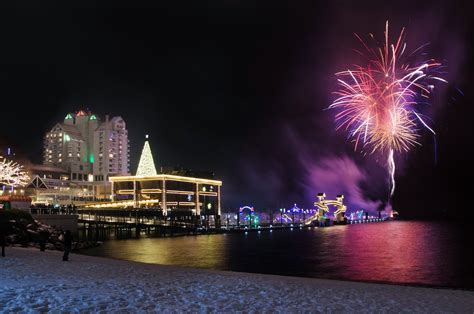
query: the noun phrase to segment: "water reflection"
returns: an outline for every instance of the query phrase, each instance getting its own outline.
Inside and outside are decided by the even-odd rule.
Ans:
[[[106,242],[100,247],[85,251],[86,254],[97,255],[150,263],[239,271],[324,278],[410,283],[469,288],[474,288],[472,245],[464,245],[473,235],[472,229],[448,223],[404,222],[387,222],[302,230],[265,232],[257,233],[176,237],[172,238],[144,238],[137,240],[117,240]]]
[[[346,259],[347,263],[344,268],[344,276],[361,280],[394,281],[409,283],[422,283],[428,279],[431,283],[439,285],[443,283],[441,271],[438,267],[443,264],[439,251],[439,244],[436,237],[431,232],[412,223],[401,224],[397,223],[373,225],[371,234],[365,232],[365,225],[356,225],[350,231],[349,243],[342,244],[352,246]],[[374,238],[374,233],[383,235]],[[351,239],[359,239],[352,242]]]
[[[227,258],[225,253],[226,241],[226,236],[195,236],[168,238],[148,238],[124,240],[114,240],[106,242],[100,247],[85,251],[86,254],[104,256],[127,260],[156,264],[188,266],[215,269],[224,269],[227,262]]]

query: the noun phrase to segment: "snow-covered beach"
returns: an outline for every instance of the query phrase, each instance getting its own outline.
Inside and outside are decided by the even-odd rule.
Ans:
[[[0,259],[0,312],[53,311],[82,312],[109,311],[144,312],[162,311],[187,312],[303,312],[326,311],[369,312],[458,312],[472,313],[474,309],[474,292],[468,291],[338,281],[229,272],[156,265],[71,254],[69,262],[61,262],[62,252],[56,251],[41,252],[37,249],[7,248],[7,256]]]

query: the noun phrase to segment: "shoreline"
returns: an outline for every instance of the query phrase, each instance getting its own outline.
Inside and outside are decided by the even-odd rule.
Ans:
[[[173,311],[213,312],[230,311],[288,311],[293,312],[310,311],[398,311],[405,310],[421,312],[439,311],[470,312],[474,311],[474,292],[465,290],[417,287],[411,286],[309,278],[235,272],[151,264],[77,254],[70,254],[70,262],[61,262],[62,253],[58,251],[41,252],[36,249],[8,247],[5,258],[0,258],[0,276],[2,284],[0,288],[0,311],[154,311],[158,310]]]

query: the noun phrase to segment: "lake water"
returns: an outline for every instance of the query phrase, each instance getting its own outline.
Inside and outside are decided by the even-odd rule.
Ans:
[[[473,245],[474,233],[472,228],[454,223],[430,222],[392,221],[388,222],[305,229],[283,230],[268,232],[241,234],[226,234],[121,240],[112,240],[104,242],[100,247],[84,250],[83,254],[149,263],[248,272],[335,279],[413,284],[474,289],[474,262]]]

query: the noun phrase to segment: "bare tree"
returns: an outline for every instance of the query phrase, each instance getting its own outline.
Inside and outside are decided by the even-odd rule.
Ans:
[[[0,156],[0,185],[10,186],[14,187],[25,186],[28,182],[30,178],[28,174],[22,165],[18,163],[11,160],[8,160],[2,156]]]

